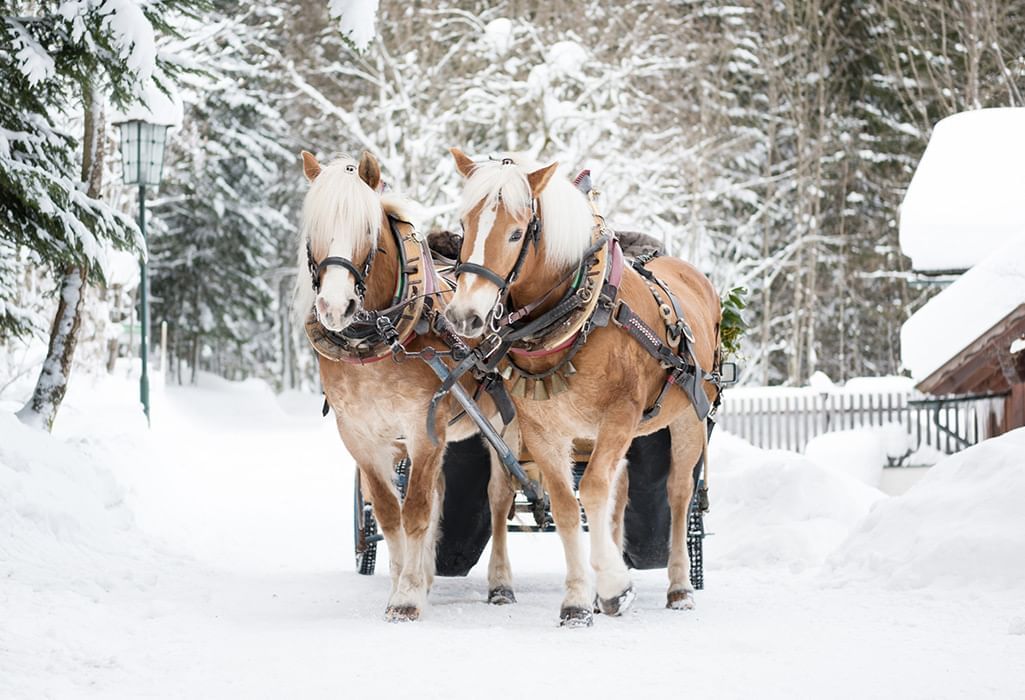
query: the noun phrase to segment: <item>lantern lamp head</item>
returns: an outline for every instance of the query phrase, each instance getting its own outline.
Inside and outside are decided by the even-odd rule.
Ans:
[[[120,122],[122,159],[123,163],[123,182],[128,185],[139,185],[158,186],[161,180],[168,125],[156,124],[137,119]]]

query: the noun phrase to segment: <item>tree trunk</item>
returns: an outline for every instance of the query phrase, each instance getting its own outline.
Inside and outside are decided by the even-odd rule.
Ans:
[[[24,423],[50,431],[58,410],[66,392],[79,330],[81,323],[86,271],[85,267],[69,266],[64,271],[60,298],[55,318],[51,328],[48,352],[31,398],[17,414],[20,420]]]
[[[62,271],[61,292],[56,314],[51,327],[48,351],[31,398],[17,414],[22,422],[50,431],[67,389],[82,316],[88,268],[85,264],[69,264]],[[102,186],[104,150],[103,136],[104,126],[103,102],[98,97],[92,85],[86,85],[83,90],[84,124],[82,178],[88,198],[99,198]]]

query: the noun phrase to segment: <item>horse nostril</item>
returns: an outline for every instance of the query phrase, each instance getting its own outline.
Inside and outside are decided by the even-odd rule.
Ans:
[[[473,314],[469,319],[470,330],[474,332],[478,331],[482,329],[484,325],[484,320],[478,314]]]
[[[356,301],[351,298],[345,308],[344,315],[346,317],[351,317],[356,311]]]

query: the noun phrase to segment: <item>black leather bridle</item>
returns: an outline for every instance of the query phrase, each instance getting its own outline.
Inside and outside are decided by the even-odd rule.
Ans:
[[[306,248],[310,273],[314,292],[319,294],[322,276],[326,268],[333,266],[341,267],[347,270],[354,278],[356,292],[361,303],[364,301],[366,289],[366,279],[369,274],[372,263],[376,253],[376,247],[372,246],[363,264],[362,269],[358,268],[350,259],[337,256],[329,256],[317,263],[313,256],[310,241],[307,240]]]

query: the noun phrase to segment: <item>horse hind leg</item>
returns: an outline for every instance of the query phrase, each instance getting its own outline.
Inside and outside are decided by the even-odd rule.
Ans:
[[[689,519],[688,515],[694,489],[693,470],[701,455],[707,452],[707,436],[705,424],[689,411],[670,424],[672,451],[671,467],[668,483],[668,495],[671,513],[670,542],[668,569],[669,583],[666,608],[681,610],[689,610],[695,607],[694,590],[690,577],[690,563],[687,540]]]

